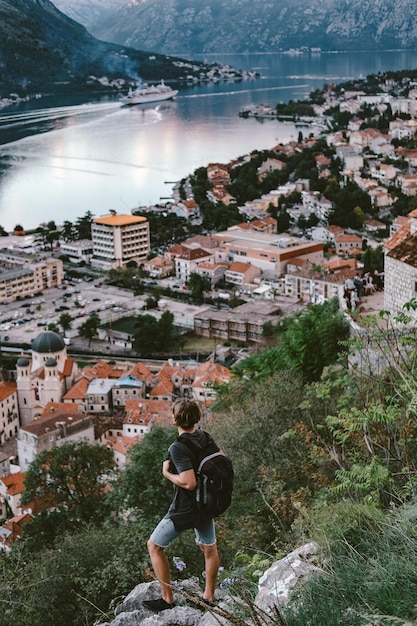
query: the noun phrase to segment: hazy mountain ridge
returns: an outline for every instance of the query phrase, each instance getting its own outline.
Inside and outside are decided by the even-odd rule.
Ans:
[[[89,75],[138,79],[139,75],[146,80],[178,78],[185,71],[176,66],[173,59],[164,55],[152,54],[97,40],[82,26],[57,9],[49,0],[0,0],[0,95],[13,91],[55,91],[88,85],[87,80]]]
[[[126,0],[58,0],[53,2],[58,9],[76,21],[84,25],[89,30],[90,25],[109,16],[113,13],[120,7],[126,3]]]
[[[413,0],[233,0],[223,4],[222,0],[203,1],[198,0],[131,0],[107,18],[103,18],[90,26],[91,32],[102,39],[147,50],[153,50],[168,54],[190,54],[216,52],[238,52],[275,51],[304,47],[319,47],[325,50],[410,48],[417,46],[417,3]],[[84,0],[65,0],[72,8]]]

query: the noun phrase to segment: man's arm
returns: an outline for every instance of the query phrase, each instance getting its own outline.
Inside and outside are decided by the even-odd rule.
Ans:
[[[182,472],[179,474],[173,474],[170,470],[170,460],[165,460],[163,464],[163,475],[174,484],[181,488],[189,490],[194,490],[196,486],[196,478],[194,469],[190,469]]]

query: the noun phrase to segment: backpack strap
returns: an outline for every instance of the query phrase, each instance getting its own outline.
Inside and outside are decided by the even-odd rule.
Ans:
[[[224,454],[220,450],[208,455],[204,455],[204,451],[212,444],[216,445],[213,439],[207,432],[203,431],[206,437],[206,448],[201,448],[190,439],[185,437],[183,439],[181,436],[177,437],[176,441],[184,444],[193,452],[198,454],[197,461],[194,468],[197,474],[200,473],[204,464],[211,459]],[[203,457],[198,463],[198,458],[202,453]]]

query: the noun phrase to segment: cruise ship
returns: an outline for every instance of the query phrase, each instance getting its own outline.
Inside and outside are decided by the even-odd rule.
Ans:
[[[121,98],[121,102],[126,105],[134,105],[143,104],[162,101],[174,98],[178,94],[178,90],[175,90],[165,84],[162,79],[158,85],[150,85],[140,82],[135,89],[130,89],[127,95]]]

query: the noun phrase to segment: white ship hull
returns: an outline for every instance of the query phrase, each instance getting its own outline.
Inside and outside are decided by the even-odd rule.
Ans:
[[[140,85],[134,90],[130,90],[126,97],[121,98],[121,102],[126,105],[133,105],[144,104],[168,100],[173,98],[178,94],[178,90],[174,90],[170,87],[165,85],[162,80],[161,83],[155,86]]]

